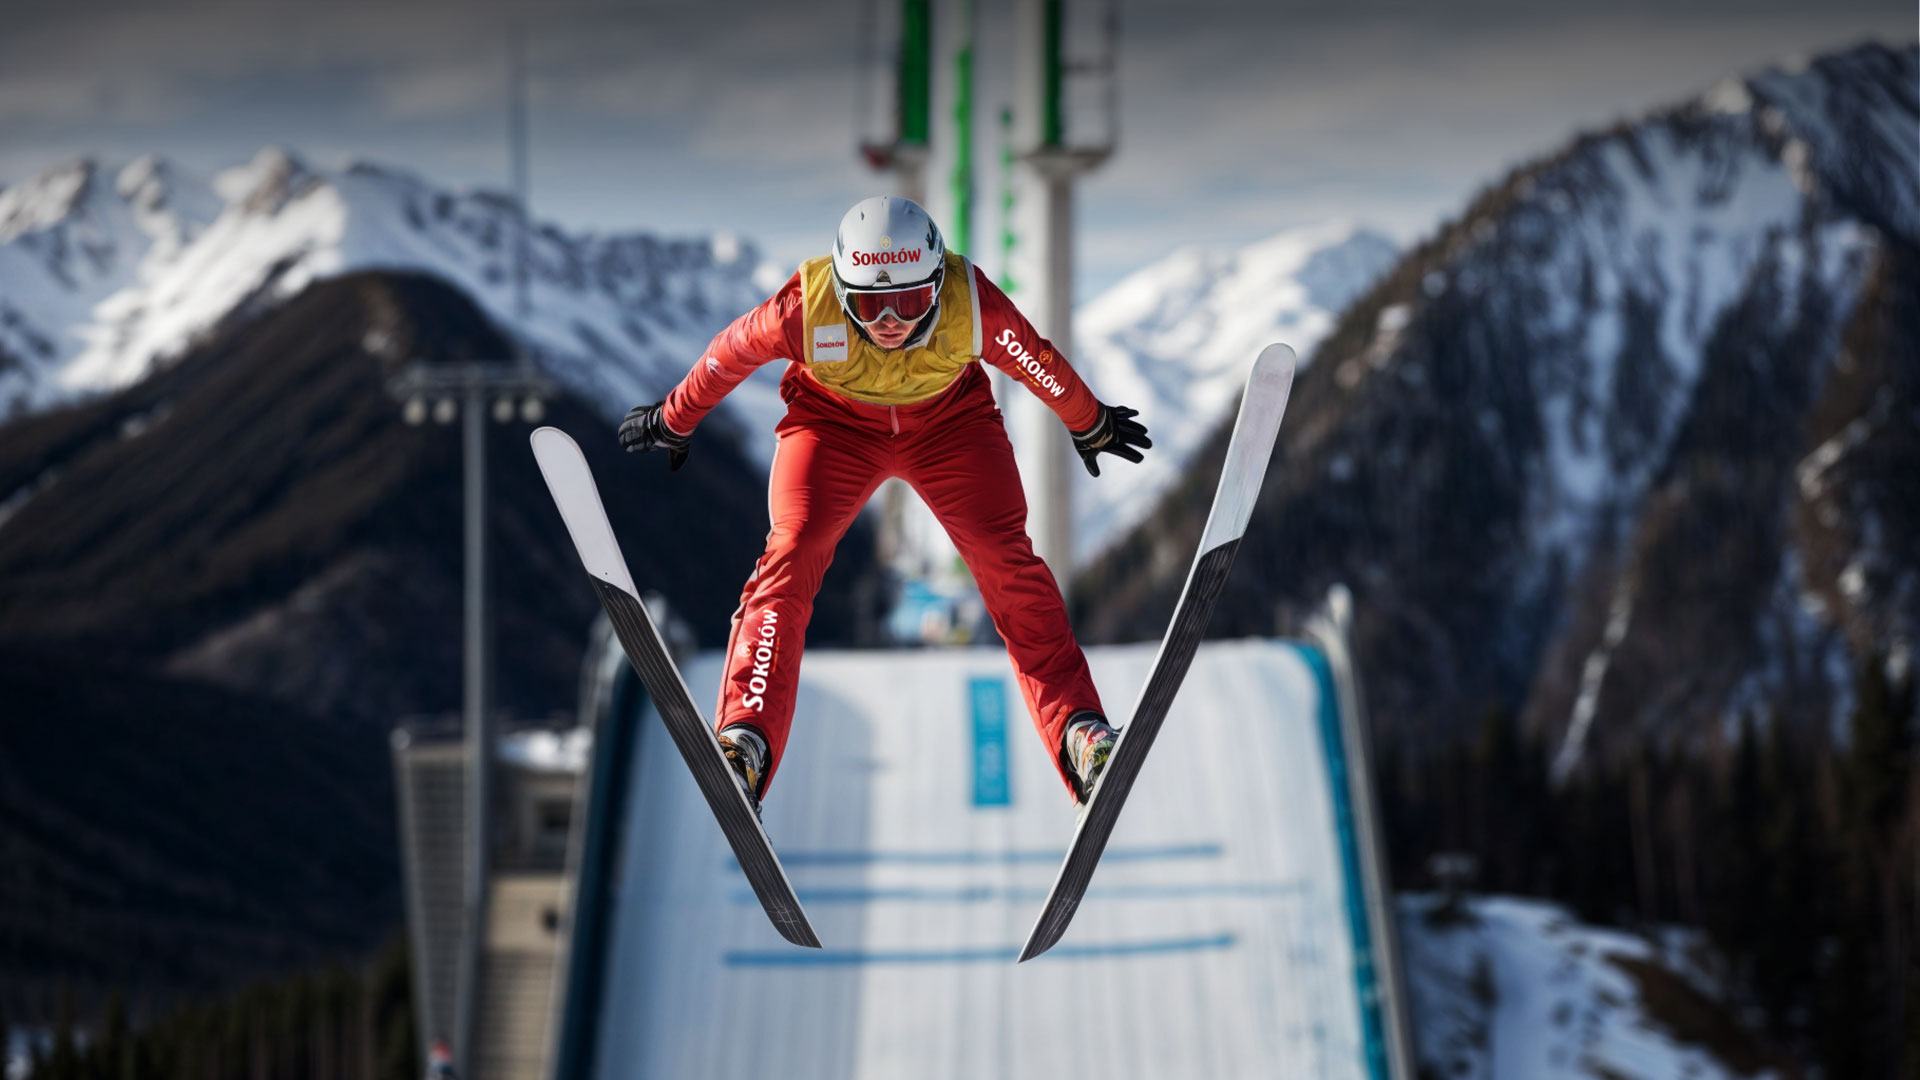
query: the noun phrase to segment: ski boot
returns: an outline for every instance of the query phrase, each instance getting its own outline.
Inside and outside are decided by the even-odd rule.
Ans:
[[[1097,783],[1117,743],[1119,733],[1098,713],[1087,710],[1073,714],[1069,720],[1062,739],[1061,755],[1070,776],[1075,780],[1076,797],[1083,815]]]
[[[753,810],[757,820],[761,817],[760,793],[765,776],[768,751],[764,738],[756,728],[746,724],[734,724],[718,733],[717,738],[739,786]]]

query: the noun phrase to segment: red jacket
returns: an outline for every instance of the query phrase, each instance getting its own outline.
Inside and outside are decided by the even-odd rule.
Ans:
[[[770,299],[736,319],[714,338],[701,359],[667,397],[663,417],[671,430],[688,434],[737,385],[761,365],[780,358],[790,360],[803,356],[804,313],[800,278],[797,272]],[[1099,401],[1066,361],[986,275],[975,268],[972,281],[979,301],[984,359],[1033,390],[1059,417],[1071,432],[1092,428],[1098,417]],[[1066,389],[1058,397],[1036,390],[1036,375],[1021,363],[1016,348],[1024,352],[1026,361]]]

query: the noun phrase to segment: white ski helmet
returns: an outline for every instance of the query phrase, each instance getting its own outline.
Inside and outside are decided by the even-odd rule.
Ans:
[[[944,267],[945,246],[943,238],[927,211],[912,200],[895,196],[878,196],[859,201],[844,215],[837,230],[832,255],[835,289],[843,307],[857,324],[864,321],[855,316],[848,299],[848,291],[894,290],[932,282],[935,306]]]

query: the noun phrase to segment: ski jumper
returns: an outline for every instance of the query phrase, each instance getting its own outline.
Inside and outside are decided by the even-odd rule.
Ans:
[[[947,253],[936,321],[899,350],[881,350],[856,331],[834,293],[830,257],[811,259],[774,295],[723,330],[665,402],[664,421],[675,432],[689,433],[731,389],[766,361],[791,359],[779,386],[788,411],[776,427],[778,442],[769,477],[770,533],[733,616],[716,726],[747,722],[764,732],[771,750],[766,783],[776,773],[789,736],[805,635],[815,597],[839,541],[883,479],[899,476],[924,500],[964,558],[1004,643],[1033,722],[1070,795],[1074,789],[1057,754],[1064,727],[1074,712],[1102,709],[1082,652],[1071,630],[1058,585],[1026,534],[1027,507],[1013,453],[985,373],[976,360],[985,359],[1026,385],[1074,431],[1093,426],[1100,402],[1001,291],[961,256]]]

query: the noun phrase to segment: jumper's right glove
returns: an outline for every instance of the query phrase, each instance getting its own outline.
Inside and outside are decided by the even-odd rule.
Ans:
[[[1145,426],[1132,418],[1139,414],[1132,408],[1102,405],[1099,416],[1094,425],[1086,430],[1071,433],[1075,448],[1090,474],[1097,477],[1101,474],[1096,457],[1101,453],[1113,454],[1135,463],[1142,461],[1140,449],[1153,447]]]
[[[689,454],[690,436],[673,431],[664,420],[663,409],[664,401],[650,405],[636,406],[628,413],[620,427],[618,435],[621,446],[628,451],[664,448],[668,450],[670,471],[676,471],[683,465]]]

